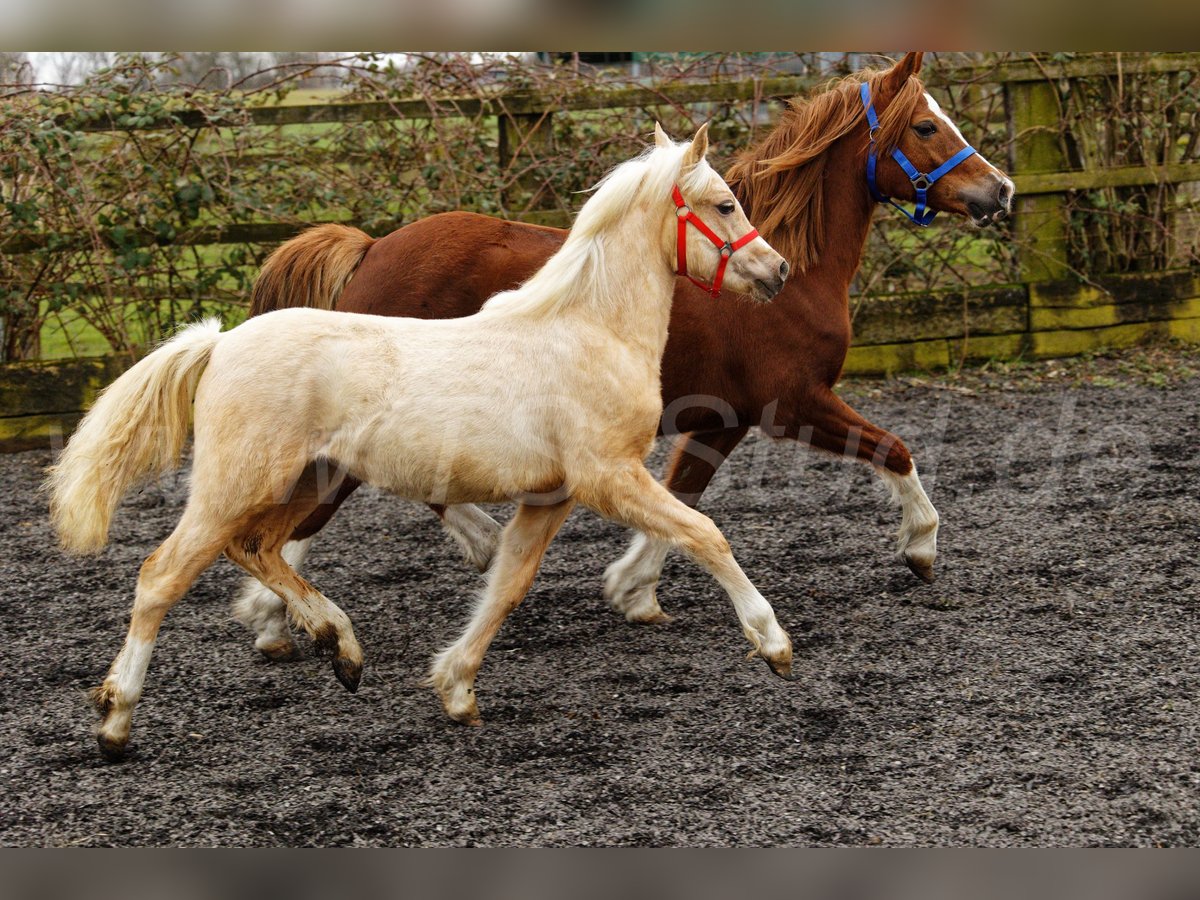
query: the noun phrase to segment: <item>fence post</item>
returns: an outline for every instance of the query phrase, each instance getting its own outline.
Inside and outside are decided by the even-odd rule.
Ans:
[[[511,115],[503,112],[497,117],[499,162],[502,170],[511,166],[517,171],[530,162],[540,162],[552,157],[554,144],[552,114],[546,111],[537,113]],[[543,210],[555,207],[554,196],[545,180],[531,172],[519,176],[514,185],[504,190],[502,199],[506,207],[514,213],[518,210]]]
[[[1064,171],[1066,162],[1058,136],[1063,125],[1055,85],[1047,80],[1027,82],[1009,82],[1005,84],[1010,134],[1013,141],[1013,171],[1020,175]],[[1065,279],[1069,271],[1067,259],[1067,213],[1064,193],[1017,195],[1013,226],[1021,277],[1024,283]]]

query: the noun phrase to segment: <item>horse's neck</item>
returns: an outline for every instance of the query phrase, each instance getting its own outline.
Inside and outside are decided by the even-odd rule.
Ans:
[[[834,143],[827,152],[831,155],[824,168],[823,242],[817,263],[807,271],[793,276],[795,290],[788,294],[806,303],[823,302],[845,307],[850,284],[859,267],[869,232],[875,204],[867,189],[864,169],[859,164],[858,150],[862,140],[861,134],[853,133]]]
[[[670,260],[663,258],[661,243],[661,217],[656,209],[655,214],[641,213],[635,223],[628,219],[608,236],[604,254],[604,264],[608,270],[606,280],[611,289],[607,297],[599,298],[587,314],[594,320],[599,320],[626,344],[639,349],[649,357],[660,359],[665,349],[676,276],[669,269]]]

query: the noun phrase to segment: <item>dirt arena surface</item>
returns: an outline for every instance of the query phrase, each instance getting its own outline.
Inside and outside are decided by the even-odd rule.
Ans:
[[[477,684],[485,726],[473,730],[450,723],[421,679],[434,649],[455,635],[479,581],[425,510],[365,489],[349,502],[309,559],[312,581],[350,614],[368,657],[361,690],[351,697],[304,641],[305,658],[283,666],[265,662],[227,609],[241,575],[226,561],[213,566],[167,619],[134,722],[130,759],[114,766],[99,758],[84,690],[98,683],[122,640],[138,564],[171,530],[180,512],[182,482],[165,482],[128,498],[113,527],[113,544],[99,559],[69,560],[55,551],[38,486],[47,451],[0,456],[0,632],[6,652],[0,710],[7,747],[0,765],[0,843],[7,845],[1195,845],[1200,838],[1200,761],[1196,696],[1200,686],[1200,378],[1164,388],[1134,385],[972,390],[891,382],[849,388],[863,413],[908,439],[942,521],[938,581],[922,586],[891,554],[898,515],[869,471],[753,436],[734,454],[703,503],[794,639],[796,682],[785,683],[751,659],[729,604],[706,574],[673,555],[658,596],[674,623],[633,627],[609,611],[599,595],[600,573],[625,547],[621,530],[577,509],[551,549],[534,589],[492,646]]]

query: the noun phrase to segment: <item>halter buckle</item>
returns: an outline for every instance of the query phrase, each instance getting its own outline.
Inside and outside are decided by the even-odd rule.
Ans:
[[[932,184],[927,174],[920,173],[911,179],[910,179],[914,187],[919,190],[927,190]]]
[[[733,251],[732,244],[727,240],[724,245],[721,247],[719,252],[722,257],[728,258],[732,255]]]
[[[690,214],[690,210],[686,205],[682,205],[677,208],[677,217],[681,219],[687,218]]]

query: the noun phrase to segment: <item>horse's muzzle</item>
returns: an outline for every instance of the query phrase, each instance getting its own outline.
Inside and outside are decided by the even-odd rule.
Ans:
[[[754,279],[754,288],[753,292],[755,299],[761,302],[767,302],[773,299],[782,289],[786,281],[790,268],[786,260],[780,260],[778,269],[770,274]]]
[[[780,277],[776,277],[772,279],[756,279],[754,283],[754,294],[756,299],[762,302],[768,302],[774,299],[782,289],[786,280]]]
[[[959,195],[974,225],[984,227],[1005,220],[1010,213],[1015,190],[1012,182],[1003,176],[993,175],[991,183],[984,186],[967,188],[961,191]]]

